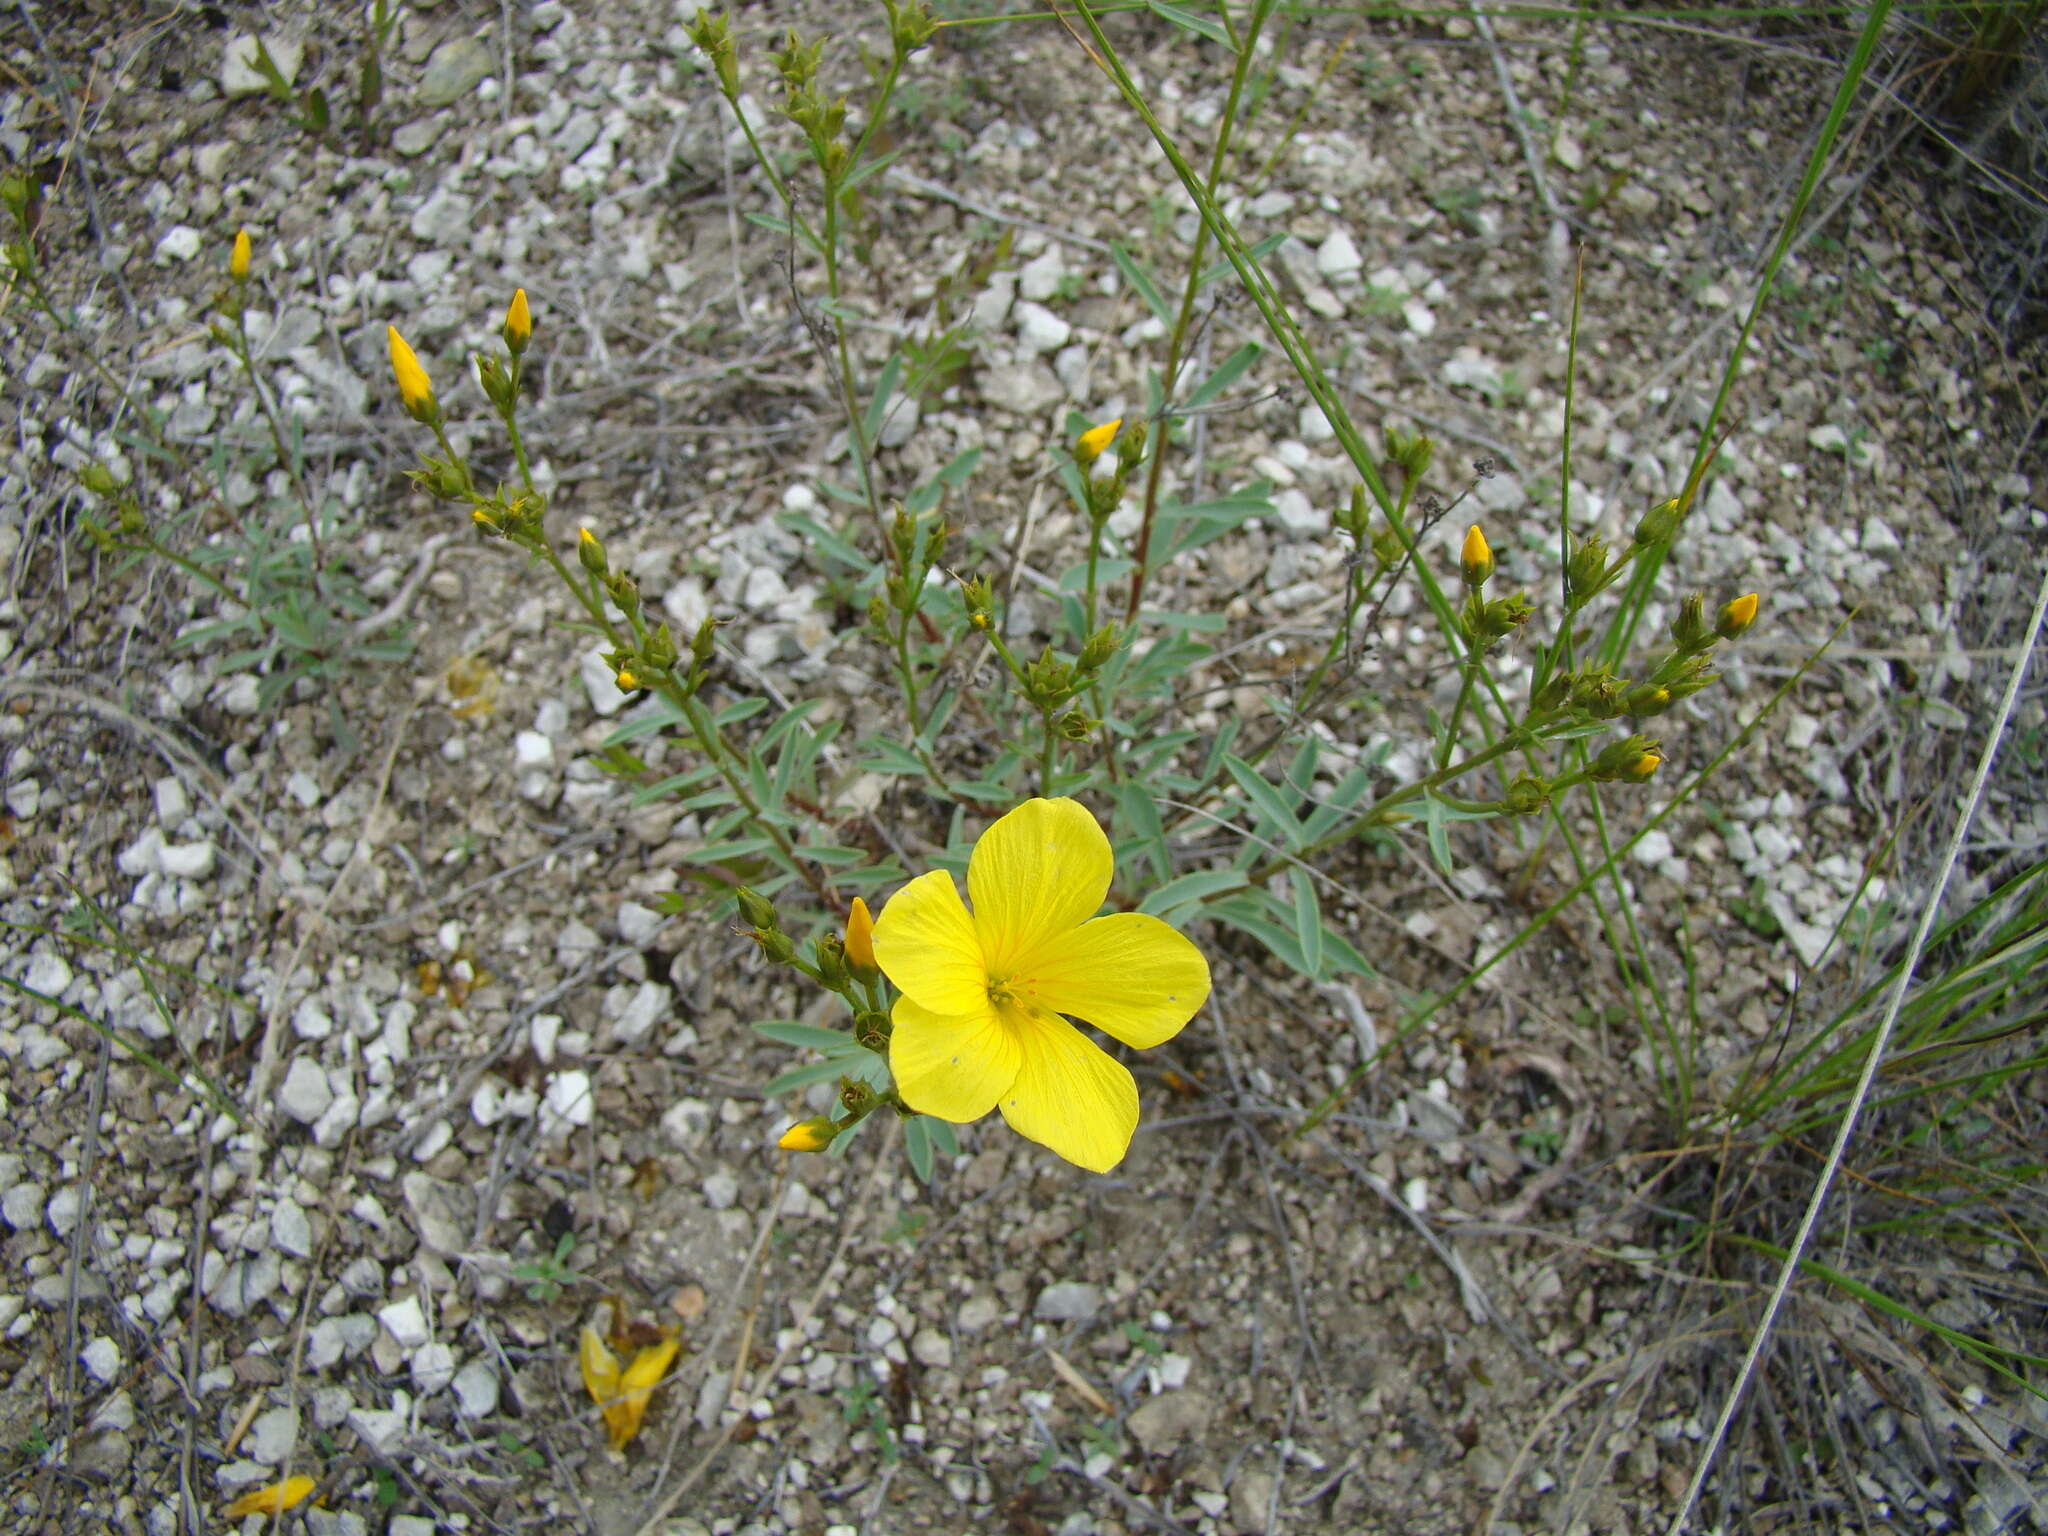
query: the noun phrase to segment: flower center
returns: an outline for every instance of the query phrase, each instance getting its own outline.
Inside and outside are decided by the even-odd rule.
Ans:
[[[987,996],[991,1005],[998,1008],[1019,1003],[1021,996],[1021,990],[1009,977],[995,977],[991,976],[987,986]]]

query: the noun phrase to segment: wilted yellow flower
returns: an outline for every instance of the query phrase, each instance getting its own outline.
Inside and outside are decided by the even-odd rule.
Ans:
[[[778,1140],[778,1146],[785,1150],[813,1153],[823,1151],[837,1135],[838,1127],[829,1117],[819,1116],[798,1122],[789,1127]]]
[[[1734,641],[1749,629],[1757,618],[1760,602],[1758,593],[1751,593],[1730,600],[1719,610],[1715,631],[1723,640]]]
[[[405,411],[421,423],[431,423],[438,413],[430,380],[414,352],[394,326],[387,326],[389,352],[395,379]]]
[[[232,244],[229,270],[231,278],[237,281],[246,279],[251,266],[252,250],[251,241],[246,229],[238,229]]]
[[[678,1340],[672,1336],[638,1351],[630,1364],[622,1372],[618,1359],[594,1328],[586,1324],[580,1338],[579,1362],[584,1385],[604,1417],[612,1449],[621,1449],[637,1435],[654,1387],[660,1382],[679,1350]]]
[[[873,919],[863,899],[856,896],[852,901],[844,933],[844,946],[846,958],[854,967],[871,971],[877,968],[872,942]]]
[[[1076,457],[1084,465],[1091,464],[1113,440],[1122,424],[1122,418],[1117,418],[1090,429],[1079,438],[1076,447]]]
[[[1061,1015],[1081,1017],[1134,1049],[1158,1045],[1178,1033],[1210,993],[1209,966],[1194,944],[1156,917],[1131,912],[1097,916],[1113,873],[1113,852],[1099,824],[1076,800],[1030,799],[989,826],[971,852],[968,874],[971,915],[949,873],[935,870],[913,879],[891,898],[873,927],[873,950],[881,968],[903,993],[894,1008],[888,1059],[899,1091],[911,1108],[958,1124],[999,1108],[1012,1129],[1084,1168],[1105,1172],[1123,1159],[1139,1116],[1132,1074]]]
[[[238,1520],[251,1515],[270,1515],[289,1511],[306,1498],[318,1484],[316,1478],[304,1475],[295,1475],[280,1482],[248,1491],[231,1503],[223,1513],[227,1520]]]
[[[518,288],[509,304],[501,333],[510,351],[516,355],[522,353],[532,333],[532,322],[528,301],[523,288]]]
[[[1470,528],[1463,542],[1461,553],[1461,565],[1462,577],[1466,585],[1475,588],[1483,587],[1494,571],[1494,559],[1487,541],[1478,525],[1474,524]]]

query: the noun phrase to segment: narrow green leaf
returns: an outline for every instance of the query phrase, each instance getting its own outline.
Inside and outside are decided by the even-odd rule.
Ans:
[[[1177,26],[1206,39],[1227,50],[1232,48],[1230,36],[1218,22],[1162,0],[1146,0],[1147,8],[1155,14]]]
[[[1137,910],[1152,915],[1166,917],[1177,909],[1203,902],[1206,898],[1226,892],[1242,889],[1247,883],[1247,876],[1239,870],[1202,870],[1183,875],[1154,890],[1140,904]]]
[[[1289,798],[1262,777],[1254,767],[1234,755],[1225,754],[1223,765],[1251,801],[1263,826],[1274,835],[1279,845],[1289,850],[1297,849],[1302,843],[1301,828],[1294,815]]]
[[[1294,901],[1295,933],[1303,958],[1304,975],[1320,978],[1323,966],[1323,929],[1319,905],[1311,872],[1305,869],[1294,869],[1290,875]]]
[[[877,441],[891,400],[896,391],[903,367],[901,351],[891,354],[877,379],[863,419],[863,437],[870,446]]]
[[[849,1033],[806,1024],[791,1020],[755,1021],[750,1027],[764,1037],[789,1046],[831,1053],[842,1053],[862,1049]]]
[[[1110,248],[1112,259],[1124,278],[1139,295],[1148,308],[1161,324],[1170,326],[1173,322],[1173,313],[1156,282],[1132,254],[1119,242],[1112,242]]]
[[[1184,409],[1193,410],[1200,409],[1213,401],[1238,380],[1262,354],[1263,349],[1256,341],[1247,341],[1233,351],[1187,399]]]
[[[909,1118],[905,1123],[905,1149],[907,1157],[918,1179],[927,1184],[932,1180],[933,1151],[926,1116],[918,1115]]]

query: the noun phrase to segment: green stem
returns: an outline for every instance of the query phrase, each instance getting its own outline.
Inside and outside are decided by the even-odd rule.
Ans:
[[[237,343],[234,352],[250,381],[260,411],[264,418],[280,464],[291,478],[304,512],[314,570],[320,572],[324,564],[318,526],[318,512],[296,457],[287,450],[282,429],[267,391],[255,368],[246,328],[245,312],[238,292],[233,316]]]
[[[1206,217],[1199,222],[1163,373],[1160,429],[1150,451],[1141,523],[1133,549],[1135,561],[1125,619],[1127,625],[1136,623],[1148,575],[1151,536],[1158,505],[1166,446],[1171,434],[1171,406],[1200,288],[1210,227]],[[1257,0],[1243,40],[1237,40],[1235,65],[1204,188],[1211,198],[1221,178],[1243,89],[1261,30],[1277,0]],[[1100,46],[1107,50],[1108,44],[1085,0],[1079,6]],[[1140,108],[1157,135],[1161,131]]]
[[[1462,669],[1462,682],[1443,738],[1439,745],[1437,762],[1439,771],[1448,764],[1455,747],[1462,718],[1480,671],[1479,651],[1475,646]]]
[[[1250,878],[1262,884],[1291,866],[1308,861],[1322,851],[1346,841],[1370,827],[1385,822],[1392,811],[1444,783],[1450,782],[1507,754],[1534,744],[1517,733],[1512,733],[1471,756],[1389,792],[1364,811],[1340,827],[1284,857],[1272,860],[1255,871]]]
[[[1054,725],[1054,715],[1050,710],[1043,713],[1043,729],[1044,733],[1040,773],[1040,795],[1051,796],[1053,780],[1057,770],[1057,735]]]
[[[815,869],[800,857],[786,833],[764,817],[760,806],[737,771],[730,748],[725,745],[716,724],[691,689],[678,682],[671,673],[662,672],[651,679],[652,686],[688,720],[698,745],[747,815],[754,828],[771,841],[782,854],[787,868],[801,879],[828,907],[832,900],[832,891]],[[595,625],[599,626],[615,649],[625,649],[592,579],[589,583],[579,581],[544,536],[531,546],[551,567],[561,581],[573,591]]]

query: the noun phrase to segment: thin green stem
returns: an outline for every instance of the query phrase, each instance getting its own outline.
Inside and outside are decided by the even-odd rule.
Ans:
[[[1481,669],[1481,653],[1475,646],[1462,668],[1462,682],[1442,740],[1439,744],[1437,762],[1440,771],[1448,764],[1455,747],[1463,715]]]
[[[282,428],[266,389],[255,368],[247,331],[242,295],[237,292],[233,316],[237,345],[232,349],[251,383],[259,410],[264,418],[279,462],[292,481],[304,513],[314,571],[319,573],[324,565],[318,526],[318,510],[305,480],[298,458],[287,449]]]
[[[1159,499],[1166,448],[1171,435],[1172,404],[1199,294],[1210,225],[1206,217],[1199,221],[1174,328],[1170,336],[1165,366],[1161,375],[1162,402],[1159,429],[1151,447],[1141,521],[1133,551],[1135,560],[1125,618],[1126,625],[1136,623],[1149,572],[1150,542]],[[1277,0],[1257,0],[1244,39],[1234,39],[1236,60],[1204,187],[1211,199],[1222,174],[1244,86],[1260,32]],[[1107,40],[1084,0],[1079,7],[1099,45],[1107,50]],[[1157,136],[1161,132],[1145,113]]]

